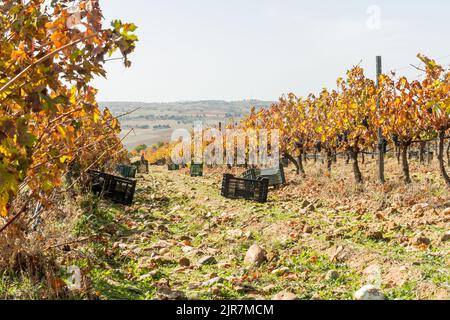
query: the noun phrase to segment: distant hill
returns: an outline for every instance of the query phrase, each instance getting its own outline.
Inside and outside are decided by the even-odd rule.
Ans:
[[[168,102],[163,103],[155,102],[151,103],[143,102],[118,102],[114,101],[110,102],[101,102],[99,103],[102,108],[108,107],[113,113],[123,113],[129,111],[138,107],[142,107],[142,109],[177,111],[181,112],[186,111],[199,110],[207,112],[220,111],[230,113],[247,113],[253,105],[258,108],[270,106],[274,101],[250,100],[233,101],[211,100],[205,100],[203,101],[190,101]]]
[[[201,121],[206,125],[214,125],[220,122],[225,123],[229,121],[237,121],[247,114],[252,107],[261,108],[268,107],[275,102],[271,101],[251,100],[234,101],[207,100],[203,101],[184,101],[163,103],[127,102],[99,102],[101,108],[108,108],[116,116],[124,114],[138,108],[139,110],[120,118],[123,134],[134,128],[134,134],[127,137],[124,143],[128,149],[132,149],[142,144],[150,145],[156,143],[169,140],[172,132],[178,128],[191,128],[195,122]]]

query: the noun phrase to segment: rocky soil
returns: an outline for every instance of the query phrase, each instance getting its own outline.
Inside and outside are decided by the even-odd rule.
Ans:
[[[288,169],[289,186],[271,191],[269,203],[264,204],[223,199],[220,194],[221,170],[207,170],[204,178],[191,178],[186,171],[168,172],[164,167],[152,167],[150,174],[140,177],[135,205],[125,208],[91,200],[77,226],[77,236],[98,235],[94,241],[73,246],[64,260],[67,265],[77,264],[83,272],[83,288],[80,292],[81,297],[108,299],[266,299],[286,300],[305,299],[449,299],[450,270],[449,239],[450,206],[446,201],[448,195],[426,171],[418,173],[414,178],[419,182],[407,188],[394,178],[384,186],[366,184],[364,191],[354,187],[349,171],[343,171],[336,175],[326,176],[317,165],[309,164],[312,172],[307,179],[301,179]],[[366,177],[372,175],[368,164],[364,172]]]

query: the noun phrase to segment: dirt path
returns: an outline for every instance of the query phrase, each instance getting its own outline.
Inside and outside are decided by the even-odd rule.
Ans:
[[[408,230],[410,226],[393,223],[395,214],[391,220],[372,212],[343,206],[333,207],[318,200],[299,199],[295,178],[291,177],[293,184],[284,189],[271,192],[269,204],[224,199],[220,195],[220,175],[210,173],[209,177],[192,178],[185,172],[168,172],[165,168],[151,167],[151,173],[140,180],[135,205],[127,209],[101,204],[80,227],[80,233],[88,233],[90,229],[101,230],[106,241],[92,244],[84,249],[84,253],[91,258],[79,259],[75,262],[83,268],[92,293],[104,299],[175,299],[180,298],[199,299],[270,299],[281,291],[291,292],[301,299],[351,299],[355,291],[365,284],[372,283],[381,286],[384,293],[389,299],[448,299],[450,278],[449,244],[440,242],[440,237],[445,231],[445,221],[438,220],[433,224],[420,227],[428,237],[420,245],[420,239],[413,239],[418,230]],[[243,262],[249,248],[256,244],[265,250],[267,261],[256,268]],[[425,244],[429,240],[431,245]]]

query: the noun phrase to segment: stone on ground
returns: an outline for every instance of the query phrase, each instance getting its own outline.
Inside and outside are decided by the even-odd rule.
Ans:
[[[442,235],[441,242],[445,243],[443,242],[447,242],[450,241],[450,231],[448,231],[443,237]]]
[[[185,267],[189,267],[191,263],[189,259],[184,257],[179,260],[179,265]]]
[[[384,295],[379,288],[376,287],[372,285],[366,285],[359,290],[354,294],[354,298],[357,300],[362,301],[374,301],[385,300],[385,296]]]
[[[253,266],[260,266],[262,263],[266,261],[266,253],[264,249],[257,245],[253,245],[248,251],[245,258],[244,262]]]
[[[274,296],[272,300],[277,301],[291,301],[298,300],[298,298],[295,294],[288,292],[280,292]]]
[[[212,265],[217,264],[217,260],[212,256],[206,256],[202,258],[197,262],[201,265]]]
[[[339,278],[339,274],[338,272],[334,270],[330,270],[326,275],[325,279],[328,281],[333,281],[338,279]]]

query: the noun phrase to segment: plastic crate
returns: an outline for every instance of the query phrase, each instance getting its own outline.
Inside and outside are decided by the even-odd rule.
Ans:
[[[91,181],[91,189],[94,194],[109,200],[113,202],[125,205],[130,205],[133,203],[136,186],[136,180],[120,177],[96,171],[90,171]]]
[[[284,170],[284,166],[280,165],[278,170],[274,175],[273,173],[274,169],[267,169],[261,170],[260,174],[260,178],[261,177],[269,179],[269,186],[278,186],[286,184],[286,180]]]
[[[269,186],[278,186],[286,184],[286,180],[284,171],[284,167],[280,164],[280,165],[278,169],[274,175],[274,169],[251,169],[243,173],[243,178],[246,179],[256,180],[259,178],[267,178],[269,181]]]
[[[137,161],[133,163],[132,162],[132,166],[136,167],[137,173],[144,174],[148,174],[149,172],[149,163],[146,159],[144,162],[138,161]]]
[[[168,166],[168,170],[171,171],[176,171],[180,170],[180,166],[177,164],[169,164]]]
[[[244,179],[253,180],[258,180],[256,179],[260,176],[261,170],[257,169],[250,169],[246,171],[242,174],[242,176]]]
[[[89,171],[90,178],[91,190],[95,195],[99,195],[103,192],[104,186],[110,183],[109,180],[111,179],[111,175],[98,171],[90,170],[92,171]]]
[[[202,177],[203,175],[203,164],[198,164],[192,163],[190,169],[190,173],[191,177]]]
[[[409,151],[409,156],[408,154],[409,159],[414,159],[412,158],[419,159],[420,157],[420,152],[418,151]]]
[[[135,166],[122,165],[118,165],[116,168],[117,172],[122,176],[126,178],[134,178],[136,177],[137,169]]]
[[[262,203],[267,202],[268,194],[269,180],[265,178],[260,178],[257,180],[251,180],[247,179],[237,178],[230,174],[225,174],[223,178],[221,195],[226,198],[231,199],[242,199],[256,201]]]

